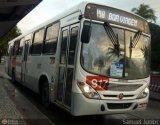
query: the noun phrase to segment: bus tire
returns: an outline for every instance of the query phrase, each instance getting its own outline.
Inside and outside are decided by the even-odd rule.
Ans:
[[[46,80],[42,83],[41,90],[41,100],[43,105],[47,108],[49,108],[51,103],[50,101],[49,94],[49,85],[47,80]]]

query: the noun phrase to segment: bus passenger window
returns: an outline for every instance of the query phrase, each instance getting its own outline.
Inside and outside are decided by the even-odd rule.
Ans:
[[[63,33],[62,37],[61,48],[60,63],[62,64],[66,64],[66,52],[68,37],[68,30],[64,30],[66,31],[63,31],[62,35]]]
[[[31,54],[41,54],[42,47],[44,35],[44,29],[42,29],[40,30],[34,34],[34,37],[31,49]]]
[[[22,55],[23,46],[24,42],[24,41],[23,37],[20,41],[20,44],[18,50],[18,54],[16,55]]]
[[[59,23],[55,24],[53,24],[53,25],[47,28],[46,36],[43,50],[43,53],[48,54],[55,54],[56,52],[58,37],[59,27]]]
[[[21,41],[16,41],[14,45],[13,52],[13,56],[16,56],[18,54],[18,50],[20,42]]]
[[[71,29],[70,42],[69,51],[68,64],[70,65],[74,65],[75,55],[76,48],[78,35],[78,27],[75,27]]]

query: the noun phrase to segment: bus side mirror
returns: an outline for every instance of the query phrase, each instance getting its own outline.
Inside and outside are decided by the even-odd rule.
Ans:
[[[81,38],[82,43],[89,43],[90,39],[91,31],[91,26],[89,25],[84,25],[83,28]]]

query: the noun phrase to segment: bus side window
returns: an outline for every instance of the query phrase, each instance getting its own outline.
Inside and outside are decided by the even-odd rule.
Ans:
[[[78,35],[78,27],[75,27],[71,29],[70,42],[69,51],[68,64],[70,65],[74,65],[75,55],[76,48]]]
[[[43,41],[44,35],[44,29],[42,29],[40,30],[36,32],[35,32],[32,45],[31,48],[31,54],[41,54]]]
[[[68,30],[64,30],[62,33],[62,37],[61,48],[60,63],[62,64],[66,64],[66,47],[67,49],[66,45],[67,47],[68,35]]]
[[[18,54],[18,50],[20,42],[19,40],[15,42],[14,45],[13,52],[13,56],[16,56]]]
[[[22,55],[22,52],[24,43],[24,39],[22,38],[20,41],[19,49],[18,50],[18,54],[16,55]]]
[[[47,28],[47,30],[45,40],[43,51],[44,54],[55,54],[56,52],[58,37],[59,27],[59,23],[55,23],[57,24],[54,24],[51,26]]]

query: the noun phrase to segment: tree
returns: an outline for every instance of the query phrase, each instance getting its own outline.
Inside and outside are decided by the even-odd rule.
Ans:
[[[160,30],[160,26],[156,24],[150,23],[149,23],[151,34],[151,69],[155,71],[160,71],[160,51],[159,47],[160,49],[160,44],[159,39],[160,41],[160,34],[159,36]]]
[[[19,30],[17,26],[16,26],[12,28],[7,34],[0,38],[0,48],[3,55],[6,54],[8,45],[8,42],[21,34],[20,28]]]
[[[152,22],[152,21],[155,22],[156,22],[157,17],[155,15],[155,11],[151,8],[148,6],[150,5],[140,4],[138,8],[133,8],[131,11],[134,13],[139,15],[148,20]]]
[[[151,21],[156,22],[157,17],[155,15],[155,11],[147,5],[141,4],[140,5],[138,8],[134,8],[130,11],[134,12],[134,13],[139,15],[152,22],[149,23],[149,25],[151,33],[151,37],[152,35],[151,40],[151,70],[156,71],[160,71],[160,48],[159,50],[160,46],[160,41],[159,43],[160,37],[159,33],[160,31],[160,26],[156,25],[158,24],[151,23],[153,22]]]

